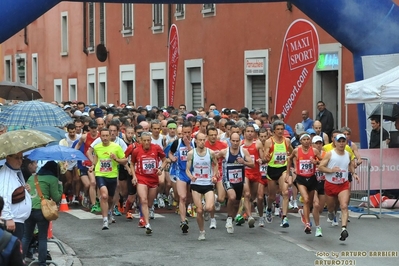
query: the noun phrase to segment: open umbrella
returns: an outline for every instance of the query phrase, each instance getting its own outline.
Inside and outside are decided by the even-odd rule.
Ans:
[[[30,85],[25,84],[18,82],[4,81],[0,82],[0,97],[7,100],[18,100],[27,101],[39,99],[43,98],[36,88]]]
[[[58,142],[63,139],[65,138],[66,131],[63,130],[57,127],[47,126],[43,126],[41,127],[37,127],[32,129],[37,130],[43,132],[53,137]]]
[[[34,160],[55,160],[59,161],[84,160],[88,160],[88,158],[79,150],[78,150],[60,145],[55,145],[53,146],[49,146],[36,149],[31,152],[28,156],[29,159]]]
[[[383,119],[391,121],[395,121],[398,117],[399,119],[399,105],[395,103],[383,103],[383,113],[382,115]],[[370,115],[369,118],[373,117],[377,117],[380,118],[381,116],[381,106],[379,105],[377,105]]]
[[[20,152],[24,152],[35,148],[44,146],[53,141],[56,140],[50,136],[39,131],[33,130],[17,130],[15,131],[11,131],[4,134],[0,135],[0,159],[6,158],[9,155],[15,154]]]
[[[55,126],[62,127],[67,124],[72,122],[72,118],[67,114],[59,107],[50,103],[43,102],[37,101],[29,101],[14,105],[8,108],[0,113],[0,122],[8,126],[22,126],[26,128],[34,128],[40,126]]]

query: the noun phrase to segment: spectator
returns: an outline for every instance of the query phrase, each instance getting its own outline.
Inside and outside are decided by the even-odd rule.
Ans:
[[[372,130],[370,136],[369,148],[372,149],[376,148],[380,148],[380,137],[381,123],[380,118],[376,117],[372,117],[371,119],[370,117]],[[387,140],[387,145],[389,142],[389,135],[388,131],[383,128],[383,136],[382,140],[384,141]]]
[[[312,128],[313,124],[313,120],[309,118],[309,111],[305,110],[303,110],[302,113],[302,123],[304,126],[305,130]]]
[[[24,266],[25,264],[23,258],[23,256],[21,250],[21,243],[18,239],[18,238],[14,236],[13,235],[4,248],[4,253],[3,251],[1,252],[0,261],[0,265],[9,266]],[[4,224],[0,223],[0,238],[1,240],[4,235],[9,233],[5,231]],[[3,197],[0,196],[0,217],[4,206],[4,201]],[[6,252],[6,250],[10,250],[10,252]]]
[[[322,132],[324,132],[329,136],[331,136],[331,134],[334,128],[334,119],[332,113],[328,110],[326,109],[325,104],[323,101],[319,101],[317,104],[317,109],[318,107],[319,112],[316,118],[316,119],[320,121],[322,125]]]
[[[46,266],[47,250],[47,237],[49,222],[43,215],[41,208],[41,199],[36,189],[34,174],[26,182],[31,186],[32,203],[31,206],[31,213],[29,217],[25,222],[25,228],[22,241],[23,245],[23,254],[26,255],[37,224],[38,232],[38,239],[39,245],[38,254],[39,266]],[[61,181],[58,180],[58,174],[60,171],[58,164],[53,161],[49,161],[38,171],[37,177],[42,194],[45,199],[51,199],[58,203],[61,199],[63,189]]]

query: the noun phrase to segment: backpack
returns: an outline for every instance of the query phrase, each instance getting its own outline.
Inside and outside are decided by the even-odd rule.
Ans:
[[[17,237],[14,236],[10,233],[4,230],[0,229],[0,265],[8,265],[11,254],[16,241],[17,241]]]

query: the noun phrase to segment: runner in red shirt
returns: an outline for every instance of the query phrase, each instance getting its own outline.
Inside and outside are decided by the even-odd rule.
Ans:
[[[159,179],[158,177],[169,162],[160,146],[151,143],[151,133],[147,132],[143,132],[141,135],[141,141],[142,145],[136,147],[131,154],[131,169],[133,176],[132,183],[137,186],[137,190],[140,201],[145,222],[146,234],[151,234],[152,230],[149,221],[149,206],[153,206],[153,201],[157,194],[157,188],[159,183]],[[163,161],[161,167],[157,168],[159,159]]]
[[[314,194],[317,187],[317,180],[315,174],[317,159],[321,160],[322,159],[318,150],[312,147],[311,142],[311,138],[309,134],[302,134],[299,139],[301,143],[298,147],[294,149],[291,155],[289,156],[287,165],[291,165],[291,162],[294,162],[295,168],[296,178],[294,182],[298,189],[304,201],[303,210],[303,221],[305,225],[305,234],[311,234],[310,217],[309,219],[310,212],[310,208],[313,202]],[[289,175],[292,176],[291,170]]]
[[[256,136],[255,129],[253,125],[247,125],[244,132],[244,139],[242,142],[242,147],[247,150],[255,164],[254,168],[245,167],[245,172],[244,195],[244,200],[245,210],[248,217],[248,224],[250,228],[254,227],[255,220],[252,216],[252,201],[257,198],[257,192],[261,176],[260,169],[260,165],[267,162],[264,159],[264,149],[262,144],[260,140],[256,140],[255,137]]]
[[[218,133],[217,129],[214,127],[208,127],[207,131],[207,139],[205,143],[205,147],[208,148],[214,152],[217,158],[219,152],[222,150],[226,149],[228,146],[226,142],[217,139]],[[219,158],[218,161],[219,177],[216,184],[217,194],[217,202],[221,203],[225,201],[225,197],[226,193],[222,183],[223,175],[223,169],[222,165],[223,161],[223,158]],[[215,204],[215,208],[210,214],[211,218],[210,229],[216,229],[216,218],[215,220],[214,215],[215,209],[216,209],[220,210],[220,203],[219,205],[218,209]]]

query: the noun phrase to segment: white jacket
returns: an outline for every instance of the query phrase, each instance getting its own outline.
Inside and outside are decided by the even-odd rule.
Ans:
[[[31,212],[32,206],[31,197],[28,191],[25,189],[25,200],[21,201],[22,202],[16,204],[12,204],[12,194],[16,188],[20,187],[22,185],[26,185],[21,171],[11,169],[6,163],[0,170],[0,196],[2,196],[4,200],[4,207],[2,213],[2,218],[5,220],[14,220],[14,222],[22,223],[29,218]]]

